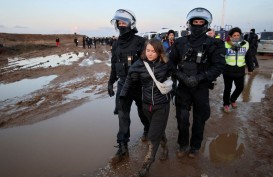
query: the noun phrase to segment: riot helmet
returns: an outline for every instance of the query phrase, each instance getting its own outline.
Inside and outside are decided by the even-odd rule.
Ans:
[[[116,30],[119,30],[120,34],[121,35],[128,32],[132,30],[136,30],[134,31],[137,32],[136,25],[136,19],[135,15],[131,10],[125,9],[118,9],[115,13],[115,14],[112,20],[111,19],[111,24],[113,24]],[[126,23],[127,25],[127,27],[121,27],[118,25],[118,21],[122,21]]]
[[[199,7],[191,10],[187,15],[187,24],[189,29],[191,33],[194,37],[199,37],[205,34],[209,28],[212,21],[212,15],[207,9],[200,7]],[[202,25],[194,25],[193,22],[195,20],[203,20],[206,22]]]

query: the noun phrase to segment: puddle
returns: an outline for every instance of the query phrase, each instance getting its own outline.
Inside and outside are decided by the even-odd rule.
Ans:
[[[50,83],[50,81],[51,81],[57,77],[57,75],[52,75],[50,76],[45,76],[34,79],[24,79],[20,81],[8,84],[0,84],[0,93],[1,93],[0,97],[0,101],[4,101],[4,100],[23,96],[30,93],[42,88]]]
[[[97,59],[95,59],[91,56],[92,57],[83,60],[79,65],[82,66],[88,66],[98,63],[102,63],[102,61]]]
[[[237,102],[261,102],[261,98],[262,100],[265,96],[265,92],[264,94],[265,89],[270,87],[273,83],[273,73],[254,73],[251,75],[246,75],[245,78],[245,82],[244,89],[241,95],[238,97]],[[233,84],[231,93],[232,92],[233,92],[235,88],[234,82]],[[223,96],[223,93],[221,93],[221,96]]]
[[[246,75],[245,80],[245,85],[244,89],[242,93],[238,99],[238,101],[247,102],[261,102],[261,99],[265,97],[265,96],[264,92],[266,88],[270,87],[273,83],[272,77],[272,73],[254,73],[251,75]],[[233,87],[235,87],[234,85]]]
[[[220,134],[214,138],[208,138],[207,143],[206,141],[204,152],[204,156],[208,158],[211,162],[216,163],[228,163],[241,158],[244,153],[245,148],[243,143],[238,134],[232,133],[230,134]]]
[[[116,135],[118,131],[118,117],[113,114],[115,98],[108,98],[96,99],[61,115],[32,125],[23,126],[5,129],[0,130],[0,137],[1,141],[0,150],[0,176],[10,176],[14,177],[29,176],[89,176],[95,172],[99,167],[104,167],[117,150],[114,146],[116,145]],[[135,104],[133,104],[131,115],[131,139],[130,146],[138,139],[142,132],[142,126],[137,115]]]
[[[104,87],[100,86],[102,85],[96,86],[92,85],[94,86],[89,87],[91,86],[86,87],[81,89],[75,90],[71,93],[65,96],[65,98],[63,102],[62,103],[64,104],[71,101],[72,100],[77,100],[85,98],[89,98],[90,100],[94,100],[100,97],[102,97],[102,95],[101,94],[97,94],[97,92],[98,92]]]
[[[81,53],[68,53],[60,55],[52,55],[44,57],[30,58],[32,59],[16,58],[8,59],[9,61],[8,66],[2,68],[3,71],[7,70],[10,68],[14,68],[14,70],[24,69],[29,68],[33,68],[44,67],[42,68],[55,67],[61,65],[71,65],[72,63],[85,55],[84,52],[79,52]]]

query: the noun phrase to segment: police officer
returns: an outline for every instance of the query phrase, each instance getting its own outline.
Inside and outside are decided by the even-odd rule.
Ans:
[[[207,9],[199,7],[200,8],[195,8],[190,11],[187,16],[187,23],[190,34],[176,39],[169,57],[174,63],[177,70],[174,75],[178,79],[179,83],[176,92],[176,97],[175,101],[176,109],[176,114],[179,132],[178,139],[179,148],[177,152],[178,159],[187,154],[190,158],[195,158],[201,146],[201,143],[203,139],[203,134],[206,120],[210,117],[209,90],[211,84],[221,73],[225,65],[225,47],[222,40],[209,37],[206,33],[212,21],[212,15]],[[193,110],[193,121],[191,137],[189,137],[189,133],[190,121],[189,121],[191,106]]]
[[[241,38],[242,32],[240,28],[236,27],[233,27],[228,33],[229,37],[227,41],[225,42],[226,52],[226,64],[225,68],[223,72],[224,85],[223,102],[223,108],[226,113],[230,112],[230,104],[233,109],[237,108],[237,106],[236,101],[242,92],[244,88],[245,73],[246,67],[245,69],[246,65],[248,69],[248,74],[251,74],[254,68],[253,67],[252,53],[251,52],[249,43]],[[233,84],[234,82],[235,88],[231,94],[231,92]]]
[[[244,40],[248,41],[249,45],[249,49],[255,66],[255,68],[259,68],[259,64],[257,59],[256,57],[258,46],[258,36],[255,32],[255,31],[254,27],[253,29],[251,29],[249,33],[244,36]]]
[[[134,34],[138,32],[136,26],[136,17],[132,11],[123,9],[116,10],[116,12],[111,22],[119,32],[118,40],[114,42],[112,47],[111,70],[110,77],[108,83],[108,90],[109,96],[114,96],[113,84],[118,80],[117,86],[116,101],[116,106],[113,114],[118,114],[119,120],[119,130],[117,135],[118,151],[112,159],[112,163],[114,164],[122,160],[128,153],[128,144],[130,136],[130,113],[132,102],[135,101],[140,119],[144,127],[144,132],[142,138],[143,142],[146,138],[148,133],[149,125],[149,121],[145,116],[142,111],[141,88],[140,84],[136,84],[128,93],[128,95],[124,101],[126,103],[121,107],[119,103],[119,99],[120,93],[123,87],[128,71],[130,67],[139,57],[144,47],[145,39]]]

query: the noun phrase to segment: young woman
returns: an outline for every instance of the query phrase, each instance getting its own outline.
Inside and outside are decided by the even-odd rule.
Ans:
[[[162,145],[163,151],[160,157],[161,160],[165,160],[168,155],[168,151],[166,143],[167,141],[165,134],[165,130],[169,114],[170,104],[170,94],[161,94],[155,83],[145,67],[144,62],[147,62],[151,68],[157,80],[162,83],[169,77],[171,76],[172,70],[165,53],[161,41],[155,39],[151,39],[146,42],[145,48],[141,56],[142,60],[139,60],[132,65],[130,69],[124,86],[121,92],[120,97],[121,105],[124,105],[123,98],[126,97],[128,92],[132,86],[140,81],[142,88],[142,105],[143,111],[150,123],[148,134],[149,146],[148,151],[141,169],[138,174],[140,176],[145,176],[149,170],[150,167],[155,158],[156,153],[160,143]]]
[[[240,28],[236,27],[230,30],[228,34],[229,35],[229,39],[225,42],[226,51],[226,55],[225,59],[226,61],[226,65],[223,74],[224,83],[223,104],[223,108],[224,112],[230,112],[230,106],[231,104],[232,108],[236,108],[237,106],[236,101],[239,96],[242,92],[244,88],[245,70],[245,66],[247,65],[248,70],[249,74],[251,74],[253,70],[253,63],[250,51],[249,50],[249,43],[241,38],[242,32]],[[234,81],[235,86],[235,90],[231,93],[232,85]]]

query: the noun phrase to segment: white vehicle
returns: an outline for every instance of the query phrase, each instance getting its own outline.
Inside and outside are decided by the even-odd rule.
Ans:
[[[272,53],[273,55],[273,32],[261,32],[260,35],[259,44],[258,42],[258,47],[257,51],[259,55],[260,53],[261,55],[265,53]]]
[[[154,38],[156,34],[156,32],[146,32],[142,34],[141,35],[141,36],[149,40],[150,39]]]
[[[173,31],[174,29],[175,34],[175,38],[177,38],[187,35],[188,31],[187,32],[186,28],[184,28],[180,26],[179,27],[167,28],[163,28],[157,32],[156,36],[155,36],[157,39],[161,38],[162,39],[168,32],[168,31],[172,29]]]

